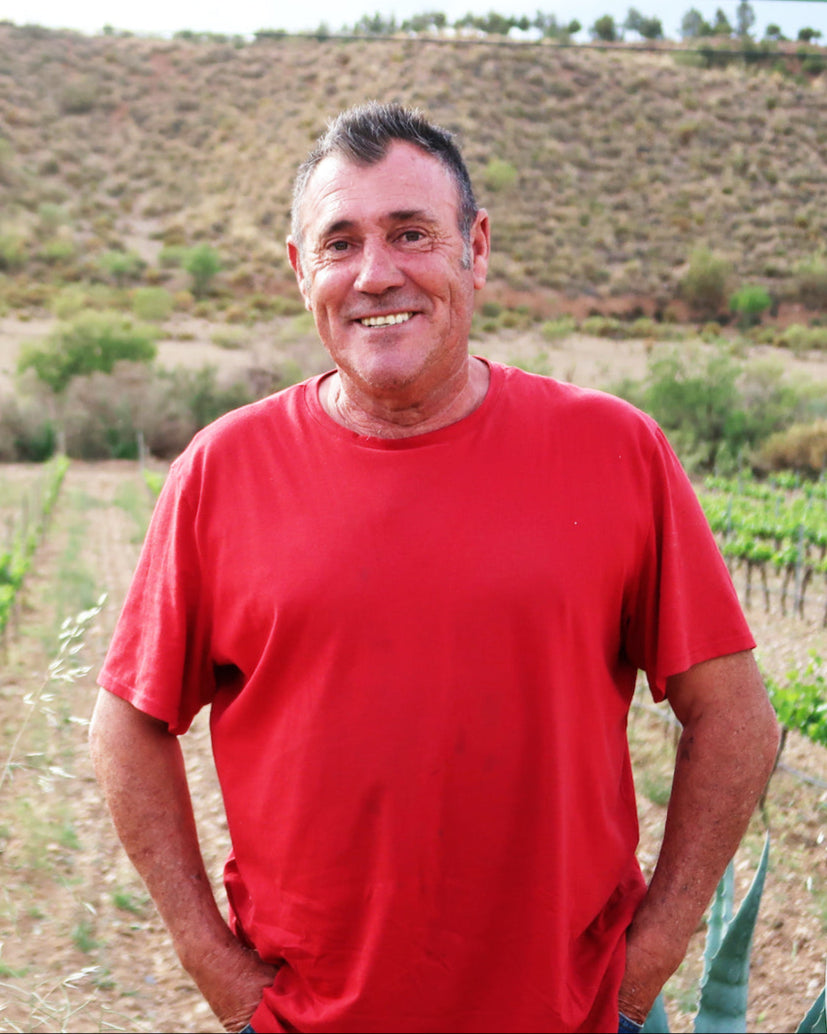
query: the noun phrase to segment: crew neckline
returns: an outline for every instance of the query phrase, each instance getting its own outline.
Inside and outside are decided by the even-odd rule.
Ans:
[[[472,355],[487,365],[489,372],[489,384],[483,401],[469,414],[456,421],[434,430],[399,438],[365,435],[347,428],[333,419],[322,406],[319,396],[321,382],[334,374],[336,370],[329,370],[310,379],[305,385],[304,400],[311,416],[330,434],[341,440],[367,448],[388,450],[411,449],[439,443],[444,440],[459,437],[472,430],[480,420],[484,420],[499,394],[503,379],[503,366],[482,356]]]

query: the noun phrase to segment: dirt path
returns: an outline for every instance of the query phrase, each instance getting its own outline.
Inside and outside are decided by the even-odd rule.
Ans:
[[[215,1031],[218,1025],[178,964],[151,903],[117,842],[91,772],[86,749],[86,725],[96,694],[94,682],[133,569],[152,503],[134,463],[72,464],[25,594],[25,601],[0,674],[0,764],[29,709],[25,695],[36,693],[55,649],[60,622],[107,593],[107,602],[86,637],[82,659],[93,671],[73,683],[51,686],[32,709],[15,757],[12,780],[0,788],[0,849],[4,876],[0,890],[0,1031]],[[793,736],[784,757],[817,781],[809,784],[784,771],[774,777],[767,810],[773,831],[772,861],[755,941],[749,1029],[755,1031],[794,1030],[823,982],[827,935],[827,752]],[[672,732],[644,707],[633,712],[631,731],[641,809],[641,861],[646,869],[653,865],[662,828],[674,745]],[[199,721],[184,743],[208,870],[218,887],[227,837],[204,721]],[[763,659],[780,674],[811,649],[827,650],[827,635],[815,624],[755,612],[751,614]],[[669,1010],[673,1031],[691,1031],[703,936],[700,930],[684,965],[669,987]],[[738,856],[738,901],[753,874],[764,832],[758,819]]]
[[[117,842],[92,775],[86,747],[86,727],[96,692],[94,682],[134,566],[151,502],[135,464],[71,464],[48,536],[39,551],[0,681],[0,717],[6,734],[5,746],[27,712],[24,696],[37,690],[57,645],[55,632],[60,623],[105,592],[108,600],[86,637],[82,658],[92,672],[72,683],[49,687],[30,717],[17,752],[13,778],[0,791],[0,827],[4,874],[0,903],[0,1030],[69,1030],[178,1031],[216,1029],[217,1023],[177,963],[144,889]],[[202,722],[187,740],[187,756],[209,872],[219,881],[226,839],[220,800],[211,772],[208,742]],[[62,603],[74,591],[78,594],[67,609]]]

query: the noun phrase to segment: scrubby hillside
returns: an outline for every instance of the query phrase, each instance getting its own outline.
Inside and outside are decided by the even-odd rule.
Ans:
[[[612,297],[642,296],[649,311],[675,300],[691,252],[702,243],[731,263],[735,281],[764,283],[776,298],[796,298],[796,264],[815,255],[827,239],[827,74],[806,75],[734,63],[724,68],[696,68],[670,50],[647,52],[401,39],[349,41],[288,37],[244,45],[78,34],[0,24],[0,303],[13,310],[47,301],[50,283],[101,276],[100,257],[108,251],[135,251],[148,264],[143,276],[163,282],[162,247],[209,242],[222,252],[228,282],[237,292],[285,289],[289,279],[283,252],[293,168],[330,117],[346,105],[374,97],[417,104],[460,135],[481,198],[494,217],[494,289],[552,299],[561,294]]]

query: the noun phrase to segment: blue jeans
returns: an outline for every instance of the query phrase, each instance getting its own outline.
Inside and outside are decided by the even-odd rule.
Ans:
[[[618,1029],[618,1034],[639,1034],[642,1028],[642,1026],[629,1019],[622,1013],[619,1014]]]

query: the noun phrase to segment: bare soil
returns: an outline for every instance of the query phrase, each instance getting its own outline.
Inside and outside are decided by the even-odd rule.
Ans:
[[[90,769],[84,739],[96,692],[94,680],[126,590],[152,503],[135,463],[72,463],[48,534],[40,547],[14,625],[6,639],[0,678],[0,764],[22,726],[9,779],[0,787],[0,846],[4,874],[0,896],[0,1031],[47,1030],[198,1031],[218,1029],[218,1024],[176,961],[153,907],[116,840]],[[770,787],[765,811],[772,837],[770,869],[755,938],[748,1030],[793,1031],[823,984],[827,936],[827,751],[792,734]],[[675,736],[662,711],[649,704],[644,690],[633,709],[630,726],[641,817],[640,863],[650,872],[662,831]],[[200,720],[183,741],[207,866],[221,899],[220,872],[227,846],[226,825],[211,762],[206,723]],[[749,612],[765,670],[779,677],[814,650],[824,655],[827,643],[819,606],[808,607],[804,619],[765,613],[757,601]],[[55,652],[60,621],[91,603],[103,591],[109,595],[88,635],[81,658],[93,670],[71,683],[44,686],[45,671]],[[570,362],[583,382],[607,369],[615,376],[618,358],[631,365],[645,360],[644,345],[577,339],[551,354],[555,374],[562,376]],[[672,1030],[691,1031],[704,933],[699,930],[683,965],[666,990]],[[765,830],[758,815],[737,856],[737,897],[739,901],[755,870]],[[37,467],[0,467],[0,519],[4,503],[41,474]],[[511,359],[519,348],[529,355],[538,344],[515,337],[500,342],[497,358]]]

